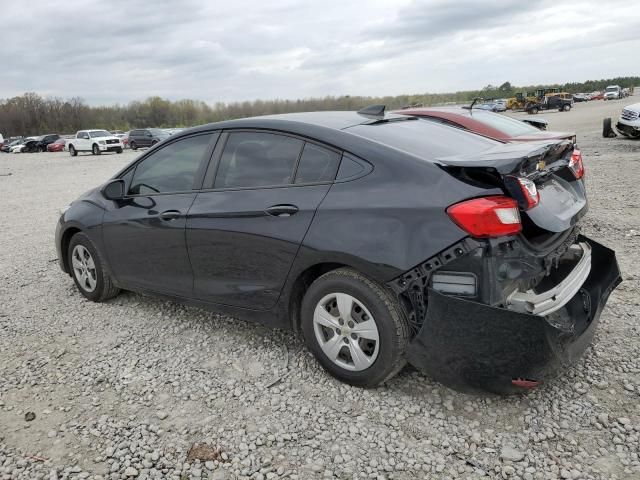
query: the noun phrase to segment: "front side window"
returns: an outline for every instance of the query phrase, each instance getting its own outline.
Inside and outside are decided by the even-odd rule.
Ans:
[[[237,132],[230,133],[221,158],[215,182],[214,188],[230,188],[272,186],[290,184],[292,180],[293,171],[303,146],[304,141],[294,138],[276,134],[257,132]]]
[[[296,184],[305,183],[324,182],[334,180],[341,156],[337,153],[331,150],[306,142],[297,170],[295,181]]]
[[[193,188],[195,177],[207,151],[212,134],[205,134],[182,139],[168,145],[154,152],[143,160],[136,166],[129,193],[135,195],[150,195],[157,193],[188,191]]]

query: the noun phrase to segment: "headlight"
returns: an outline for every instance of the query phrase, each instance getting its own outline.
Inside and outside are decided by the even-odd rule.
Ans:
[[[98,144],[105,145],[106,143],[106,142],[102,140],[97,142],[100,143]]]
[[[71,204],[61,207],[59,211],[61,216],[65,214],[71,206]]]

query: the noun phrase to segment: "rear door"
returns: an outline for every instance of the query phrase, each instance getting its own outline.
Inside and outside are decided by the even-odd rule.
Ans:
[[[187,246],[194,272],[194,294],[197,298],[211,302],[254,309],[267,309],[275,305],[297,252],[320,203],[327,193],[335,176],[340,159],[340,153],[324,146],[315,144],[293,136],[252,130],[225,132],[219,142],[204,185],[208,190],[199,193],[189,212],[187,220]]]
[[[196,196],[196,189],[200,187],[205,169],[217,134],[207,133],[181,138],[146,156],[122,176],[127,185],[127,195],[124,201],[113,202],[103,216],[103,238],[110,266],[116,279],[123,285],[150,290],[157,292],[188,297],[192,296],[193,284],[193,274],[186,247],[185,236],[186,215]]]

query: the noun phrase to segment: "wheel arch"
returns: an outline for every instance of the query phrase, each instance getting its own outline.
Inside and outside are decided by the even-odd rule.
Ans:
[[[291,328],[296,332],[300,331],[301,321],[301,317],[300,313],[303,298],[310,285],[319,277],[330,271],[345,267],[352,268],[344,263],[334,262],[322,262],[310,266],[298,274],[292,284],[289,296],[288,306]]]
[[[65,272],[71,275],[71,269],[69,264],[68,251],[70,242],[73,236],[77,233],[83,232],[82,230],[75,226],[71,226],[63,232],[60,241],[61,248],[62,264],[65,268]]]

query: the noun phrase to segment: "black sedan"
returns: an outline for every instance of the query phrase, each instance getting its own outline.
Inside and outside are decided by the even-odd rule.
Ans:
[[[407,361],[453,387],[509,392],[536,386],[560,366],[576,359],[590,342],[608,296],[621,279],[613,251],[579,234],[579,221],[587,210],[581,157],[574,156],[571,141],[553,140],[543,144],[506,144],[451,127],[407,116],[385,115],[383,107],[354,112],[323,112],[260,117],[205,125],[176,134],[145,153],[103,185],[81,196],[66,209],[57,224],[56,245],[62,270],[72,276],[81,294],[92,301],[105,301],[124,289],[161,296],[275,327],[298,329],[320,364],[336,378],[355,386],[377,386],[392,377]]]

